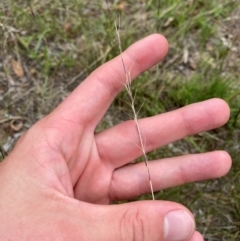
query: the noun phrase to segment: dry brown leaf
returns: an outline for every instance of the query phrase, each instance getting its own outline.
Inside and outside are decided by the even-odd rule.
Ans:
[[[193,58],[189,58],[189,66],[192,67],[190,68],[194,70],[197,69],[197,64]]]
[[[66,33],[70,33],[72,28],[72,27],[71,23],[68,22],[64,24],[64,29]]]
[[[22,65],[17,61],[13,59],[12,58],[11,63],[12,69],[15,74],[19,77],[23,77],[24,75],[24,73]]]

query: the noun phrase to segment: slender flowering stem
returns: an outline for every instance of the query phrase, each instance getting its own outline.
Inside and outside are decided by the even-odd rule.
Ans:
[[[127,71],[123,58],[122,51],[122,46],[120,36],[120,34],[116,23],[115,22],[115,27],[117,35],[119,49],[122,63],[126,78],[126,82],[124,85],[126,90],[128,94],[129,99],[133,114],[133,117],[136,127],[140,143],[140,148],[142,152],[147,171],[152,199],[155,200],[152,182],[151,180],[150,169],[148,164],[148,160],[144,145],[141,131],[138,120],[138,116],[136,111],[134,102],[135,100],[135,96],[133,95],[131,83],[132,82],[131,79],[130,73],[131,72]]]

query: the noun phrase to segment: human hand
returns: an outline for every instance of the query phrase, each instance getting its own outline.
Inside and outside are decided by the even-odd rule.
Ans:
[[[56,240],[107,241],[118,240],[131,241],[135,240],[180,241],[199,241],[203,240],[201,236],[195,229],[194,219],[189,210],[179,204],[165,201],[145,201],[116,205],[107,205],[112,201],[129,199],[150,191],[145,163],[126,165],[141,155],[141,150],[136,146],[139,141],[134,121],[127,121],[100,133],[94,133],[96,127],[111,103],[119,92],[124,88],[125,75],[120,57],[118,56],[95,71],[82,83],[74,90],[72,94],[49,115],[37,123],[21,137],[14,149],[0,165],[0,240]],[[226,103],[218,98],[190,105],[175,111],[139,120],[139,125],[147,142],[146,151],[150,151],[186,136],[215,128],[224,124],[229,119],[229,109]],[[153,161],[149,163],[153,185],[155,191],[189,182],[219,177],[227,173],[231,165],[231,159],[227,153],[222,151],[216,151],[210,153],[189,155]],[[154,34],[134,44],[123,53],[123,56],[127,70],[131,67],[131,75],[132,79],[161,60],[167,53],[167,41],[160,35]]]

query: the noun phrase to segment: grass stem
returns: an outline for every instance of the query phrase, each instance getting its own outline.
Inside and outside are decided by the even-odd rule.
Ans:
[[[126,78],[126,82],[124,85],[126,90],[128,94],[129,99],[133,114],[133,119],[135,123],[139,139],[140,144],[140,148],[142,152],[145,164],[146,165],[150,188],[152,199],[155,200],[155,199],[152,182],[151,179],[150,170],[148,162],[149,162],[148,159],[145,149],[143,141],[142,134],[138,120],[138,116],[136,111],[134,102],[135,100],[135,96],[133,95],[131,83],[132,82],[131,79],[130,71],[127,71],[126,66],[123,59],[123,54],[121,41],[120,34],[119,30],[116,23],[115,22],[115,27],[117,36],[119,49],[122,63]]]

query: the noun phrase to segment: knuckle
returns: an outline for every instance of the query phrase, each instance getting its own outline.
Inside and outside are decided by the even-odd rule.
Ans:
[[[120,223],[120,228],[121,232],[122,240],[127,241],[125,240],[132,241],[141,241],[148,240],[147,235],[147,221],[145,215],[144,215],[140,212],[138,208],[135,208],[131,207],[126,210],[122,216]]]
[[[184,131],[185,129],[185,134],[186,136],[191,135],[194,131],[193,132],[192,127],[190,123],[191,123],[188,118],[186,114],[185,114],[183,110],[181,113],[180,111],[181,115],[182,124]]]

